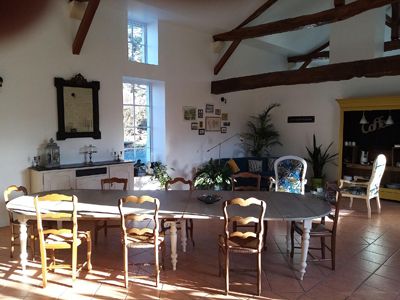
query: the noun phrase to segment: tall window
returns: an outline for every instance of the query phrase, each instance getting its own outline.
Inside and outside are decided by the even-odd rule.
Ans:
[[[143,23],[137,22],[129,19],[128,24],[128,56],[129,60],[141,63],[148,63],[147,55],[148,56],[147,50],[148,48],[147,41],[147,25]]]
[[[151,83],[135,82],[125,83],[123,85],[123,111],[124,133],[124,158],[130,160],[140,160],[145,163],[151,161],[152,147],[151,143],[152,125],[151,115],[152,103],[152,88]]]

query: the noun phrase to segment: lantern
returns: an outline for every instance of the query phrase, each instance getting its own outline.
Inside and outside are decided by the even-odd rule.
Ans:
[[[49,142],[45,148],[45,166],[46,168],[50,168],[59,167],[60,165],[60,148],[54,141],[52,137]]]

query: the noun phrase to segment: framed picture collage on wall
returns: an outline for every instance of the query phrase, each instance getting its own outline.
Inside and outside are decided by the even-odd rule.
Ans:
[[[214,132],[227,133],[227,128],[230,124],[228,113],[224,112],[219,108],[215,108],[213,104],[205,104],[205,108],[197,108],[193,106],[183,106],[183,117],[184,121],[190,121],[190,129],[198,131],[198,135],[205,135],[206,132]]]

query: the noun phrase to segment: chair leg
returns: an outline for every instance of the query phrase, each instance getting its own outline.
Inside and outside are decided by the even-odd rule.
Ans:
[[[123,243],[123,249],[124,265],[124,274],[125,288],[128,288],[128,248]]]
[[[187,219],[186,222],[186,233],[187,237],[189,237],[192,242],[193,248],[195,245],[195,244],[193,236],[193,219]]]
[[[230,270],[229,261],[229,249],[225,250],[225,290],[227,296],[229,293],[229,268]]]
[[[366,199],[367,210],[368,214],[368,217],[370,220],[371,216],[371,210],[370,199]]]
[[[164,241],[161,245],[161,254],[162,252],[161,256],[162,255],[161,259],[162,263],[161,268],[162,266],[162,270],[165,270],[165,253],[166,249]]]
[[[87,231],[86,233],[87,251],[87,267],[88,271],[92,270],[91,258],[92,248],[92,244],[90,231]]]
[[[99,221],[95,221],[94,236],[94,242],[96,246],[98,238],[99,225]]]
[[[220,278],[223,274],[222,261],[222,257],[223,255],[222,250],[220,246],[218,246],[218,263],[219,271],[218,275]]]
[[[72,285],[73,285],[76,279],[77,267],[77,247],[78,246],[74,245],[72,247]]]
[[[42,287],[45,288],[46,288],[47,284],[47,266],[46,253],[42,253],[41,251],[41,256],[42,274]]]
[[[321,253],[322,259],[325,259],[325,237],[321,237],[321,241],[320,239],[321,245]]]
[[[51,258],[52,266],[55,266],[56,262],[55,253],[55,249],[51,249]],[[53,268],[52,267],[51,272],[55,272],[55,268]]]
[[[291,239],[291,248],[290,257],[293,258],[294,254],[294,230],[295,224],[292,220],[291,225],[291,233],[290,231]]]
[[[268,229],[268,221],[263,221],[264,223],[264,228],[263,243],[263,248],[265,251],[266,247],[267,249],[266,244]]]
[[[261,253],[260,251],[257,255],[257,295],[260,296],[261,294],[261,277],[262,273],[261,260]]]
[[[104,221],[104,236],[107,236],[107,221]]]
[[[380,214],[381,212],[381,206],[379,194],[376,196],[376,201],[378,213]]]
[[[154,269],[156,276],[156,287],[158,288],[160,280],[159,262],[158,247],[158,246],[156,243],[154,246],[154,254],[155,260]]]
[[[350,201],[349,208],[352,208],[353,201],[353,197],[350,197]]]
[[[331,265],[333,271],[334,269],[335,271],[335,259],[336,255],[335,257],[336,242],[336,238],[333,234],[331,237],[331,250],[332,266]]]
[[[14,249],[15,241],[14,228],[14,224],[10,223],[10,258],[13,258],[14,256]]]
[[[234,221],[232,227],[233,225],[233,230],[234,232],[237,231],[237,223],[238,222]]]

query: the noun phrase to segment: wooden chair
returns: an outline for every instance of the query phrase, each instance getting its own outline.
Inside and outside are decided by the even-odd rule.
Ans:
[[[231,176],[232,186],[232,191],[260,191],[261,179],[261,175],[253,173],[247,172],[239,172],[241,173],[234,174]],[[233,230],[236,231],[238,227],[252,227],[254,230],[255,233],[257,230],[257,224],[249,225],[244,225],[240,226],[235,222],[233,222]]]
[[[14,249],[15,245],[18,245],[17,241],[19,238],[19,231],[20,224],[17,219],[15,219],[12,213],[8,212],[9,217],[10,239],[10,258],[14,258]],[[4,194],[4,200],[6,204],[16,196],[27,195],[27,189],[23,186],[11,185],[5,189]],[[35,246],[35,238],[34,228],[31,221],[28,221],[27,225],[28,235],[30,247],[31,257],[34,258]]]
[[[128,179],[126,178],[121,178],[111,177],[113,178],[109,178],[101,179],[101,189],[103,190],[115,188],[117,186],[121,189],[125,191],[127,190]],[[110,224],[109,225],[107,221],[95,221],[95,230],[94,228],[95,235],[94,239],[96,245],[97,244],[98,236],[98,232],[102,229],[104,229],[104,236],[107,236],[107,232],[108,228],[120,228],[120,224]]]
[[[321,221],[317,223],[313,223],[310,232],[310,238],[320,238],[321,247],[309,247],[309,250],[321,250],[321,258],[316,258],[309,252],[308,254],[312,257],[314,261],[323,261],[330,260],[332,270],[335,270],[335,259],[336,237],[337,228],[339,216],[339,207],[342,197],[340,190],[338,189],[336,184],[336,188],[330,188],[329,185],[326,189],[326,196],[330,193],[334,192],[333,197],[327,197],[327,201],[329,201],[334,209],[334,213],[331,212],[327,217],[332,221],[328,224],[325,220],[325,217],[321,218]],[[294,232],[297,232],[301,237],[303,234],[303,227],[301,222],[292,222],[291,231],[291,249],[290,256],[293,258],[295,248],[302,248],[300,247],[294,247]],[[325,249],[328,249],[331,253],[331,258],[326,258]],[[331,243],[329,247],[325,241],[326,238],[331,238]]]
[[[221,276],[223,268],[222,258],[225,258],[225,290],[227,295],[229,292],[229,276],[230,266],[229,261],[231,253],[244,254],[253,254],[257,255],[257,294],[261,295],[261,274],[262,270],[261,261],[261,254],[263,247],[263,243],[264,225],[263,221],[266,210],[266,202],[254,198],[250,198],[246,200],[241,198],[236,198],[234,199],[225,201],[223,204],[224,220],[224,234],[219,236],[218,244],[219,248],[219,276]],[[250,232],[230,231],[230,225],[232,222],[236,222],[240,225],[247,225],[253,223],[257,225],[257,232]],[[247,209],[252,205],[257,206],[256,210],[252,209],[251,215]],[[240,206],[240,216],[232,214],[233,211],[238,212]],[[247,217],[244,216],[246,213]]]
[[[36,211],[38,236],[39,237],[42,271],[43,288],[47,287],[47,274],[48,270],[54,270],[58,268],[72,268],[72,280],[74,284],[76,278],[76,274],[86,265],[88,270],[92,270],[91,259],[91,238],[90,231],[78,231],[77,216],[77,197],[59,194],[50,194],[42,196],[35,196],[34,203]],[[72,229],[61,228],[57,229],[43,229],[42,220],[47,219],[58,221],[72,221]],[[72,264],[56,264],[55,254],[55,250],[68,250],[70,249],[72,253]],[[87,244],[87,261],[77,268],[77,248],[81,245],[84,240]],[[51,263],[47,266],[47,251],[51,250]],[[57,211],[52,211],[53,207],[57,207]]]
[[[342,196],[350,198],[350,209],[352,206],[353,198],[364,199],[366,202],[368,214],[368,218],[371,218],[371,209],[370,200],[374,198],[376,199],[378,213],[382,212],[381,211],[381,207],[379,194],[380,182],[384,173],[386,164],[386,158],[384,154],[379,154],[375,160],[372,167],[372,173],[369,181],[361,182],[344,180],[340,179],[340,187],[342,190]]]
[[[128,196],[119,200],[119,209],[121,217],[122,238],[124,263],[124,273],[125,287],[128,288],[128,283],[129,279],[128,274],[128,248],[140,248],[138,249],[154,248],[155,266],[156,287],[159,286],[160,279],[159,256],[159,248],[161,248],[162,254],[162,266],[164,266],[164,257],[165,251],[164,236],[163,232],[159,232],[159,224],[158,215],[160,203],[158,199],[147,196],[135,197],[137,196]],[[155,206],[151,209],[147,209],[133,211],[123,205],[132,203],[135,204],[143,204],[147,202]],[[145,223],[145,227],[139,227],[138,223],[142,224]]]
[[[187,180],[181,177],[176,177],[176,178],[168,180],[165,185],[165,190],[168,191],[170,186],[175,184],[180,183],[184,185],[187,185],[192,192],[193,188],[193,183],[191,180]],[[193,220],[191,219],[187,219],[186,218],[185,223],[186,236],[188,236],[192,242],[192,245],[195,246],[195,244],[193,236]],[[161,229],[164,233],[165,232],[169,229],[169,227],[165,227],[165,222],[170,220],[174,221],[174,219],[162,219],[161,224]],[[179,230],[182,227],[178,227]]]

